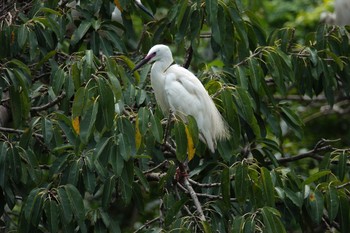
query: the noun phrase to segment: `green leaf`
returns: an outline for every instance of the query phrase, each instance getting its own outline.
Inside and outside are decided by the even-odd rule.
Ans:
[[[263,217],[263,222],[265,227],[264,232],[279,233],[285,233],[286,231],[280,219],[280,215],[278,211],[276,209],[268,207],[264,207],[261,209],[261,213]]]
[[[7,174],[9,174],[5,171],[7,171],[6,161],[7,155],[7,144],[3,142],[0,142],[0,155],[1,153],[0,160],[0,187],[3,188],[5,187],[5,182],[7,182]]]
[[[241,88],[238,87],[234,90],[233,94],[235,98],[234,98],[236,102],[237,108],[241,116],[249,125],[252,129],[254,133],[257,138],[260,138],[260,129],[256,119],[254,115],[255,104],[253,102],[251,98],[248,94],[247,91]]]
[[[246,200],[247,196],[248,187],[250,184],[248,178],[248,168],[245,162],[240,164],[238,164],[236,168],[235,179],[235,184],[234,186],[236,197],[239,203],[243,204]]]
[[[94,160],[98,159],[102,153],[103,153],[106,147],[112,138],[112,137],[107,138],[105,137],[101,138],[100,140],[95,147],[94,154]]]
[[[230,192],[231,188],[230,179],[230,172],[229,168],[225,167],[222,172],[221,179],[221,190],[223,198],[223,200],[227,208],[231,207],[230,206]]]
[[[346,194],[342,191],[338,191],[339,201],[340,206],[339,211],[339,218],[340,232],[342,233],[346,233],[350,232],[350,210],[349,212],[350,207],[349,202],[348,195]]]
[[[45,117],[43,118],[42,119],[42,130],[44,138],[45,143],[48,144],[50,143],[53,137],[53,125],[51,121],[46,117]]]
[[[61,218],[63,223],[67,224],[71,222],[73,215],[72,208],[69,201],[67,193],[63,185],[62,187],[58,188],[57,191],[58,196],[60,205]]]
[[[55,94],[57,95],[62,92],[61,91],[64,83],[67,77],[67,75],[64,71],[63,69],[59,68],[53,73],[52,84],[52,88]]]
[[[90,28],[92,23],[90,20],[84,20],[86,21],[82,21],[77,29],[73,34],[71,38],[71,44],[74,45],[78,43],[85,35]]]
[[[34,208],[36,208],[36,203],[39,197],[40,200],[39,194],[41,190],[40,188],[36,188],[32,190],[31,190],[29,194],[25,203],[24,210],[24,215],[28,222],[32,222],[32,218],[35,216],[32,216],[35,211],[38,211]]]
[[[141,107],[138,112],[138,118],[139,128],[141,135],[144,135],[148,129],[149,127],[150,119],[150,113],[149,109],[145,107]]]
[[[138,178],[146,192],[149,192],[150,190],[150,185],[142,171],[137,167],[134,167],[135,174]]]
[[[49,200],[45,202],[45,205],[44,209],[47,220],[49,232],[54,233],[58,232],[59,218],[59,208],[55,200]]]
[[[185,126],[183,122],[181,121],[176,121],[174,125],[175,136],[176,148],[176,156],[178,160],[178,161],[183,162],[186,160],[187,156],[187,139],[185,130]]]
[[[115,177],[114,175],[110,177],[104,182],[103,187],[102,205],[102,207],[106,210],[108,209],[110,204],[113,191],[114,191],[116,179],[116,175]]]
[[[242,232],[246,233],[249,233],[256,232],[256,225],[255,218],[254,218],[251,216],[249,216],[249,217],[245,219],[244,224],[243,223],[244,229],[243,227],[244,231]]]
[[[25,24],[23,24],[19,27],[18,32],[17,41],[20,48],[22,48],[25,44],[27,42],[28,36],[28,30]]]
[[[180,210],[185,204],[187,202],[188,198],[181,198],[181,199],[173,203],[172,204],[172,205],[168,207],[168,210],[165,216],[164,222],[165,226],[169,226],[175,219],[177,215]]]
[[[112,166],[113,171],[116,176],[117,174],[117,177],[121,176],[123,168],[124,168],[124,159],[120,153],[118,147],[117,149],[117,145],[113,145],[110,149],[109,162]]]
[[[158,143],[162,143],[163,137],[163,128],[162,128],[160,119],[151,112],[150,118],[151,126],[151,131],[153,136]]]
[[[119,101],[122,95],[122,90],[121,85],[118,79],[115,75],[115,74],[111,72],[107,72],[107,75],[109,79],[111,84],[111,88],[113,92],[114,96],[116,100],[115,100],[116,102]]]
[[[274,185],[273,187],[273,185],[270,173],[265,167],[262,167],[261,170],[261,179],[263,187],[263,194],[264,198],[266,201],[266,205],[273,207],[275,206]]]
[[[331,173],[331,171],[329,170],[322,170],[324,171],[320,171],[312,175],[305,180],[302,184],[302,186],[311,184],[312,183],[324,176],[325,176]]]
[[[87,232],[86,226],[84,222],[85,218],[85,210],[83,201],[82,197],[76,187],[70,184],[66,184],[68,185],[64,186],[69,202],[71,209],[75,217],[78,222],[80,229],[81,232]]]
[[[284,121],[291,127],[298,138],[302,138],[303,129],[302,128],[303,124],[301,120],[298,115],[289,108],[284,106],[281,106],[282,114],[283,115],[281,115]]]
[[[246,73],[247,73],[247,69],[243,66],[238,66],[236,67],[235,68],[235,75],[237,78],[238,85],[243,89],[246,90],[248,90],[249,84],[248,82],[249,80]]]
[[[330,184],[328,187],[326,198],[326,204],[328,212],[329,221],[332,222],[336,217],[338,213],[339,209],[339,199],[337,190],[334,186]]]
[[[295,192],[286,187],[285,186],[284,191],[286,195],[297,207],[301,208],[303,204],[303,197],[301,193],[302,192]]]
[[[213,33],[212,31],[213,38],[217,44],[220,44],[221,40],[220,32],[218,22],[218,1],[216,0],[207,0],[205,1],[206,11],[207,15],[209,19],[209,22],[212,28]]]
[[[84,107],[86,100],[87,96],[86,95],[86,90],[84,87],[80,87],[76,92],[74,96],[74,98],[72,108],[72,118],[74,119],[75,117],[82,116]]]
[[[234,102],[232,94],[229,90],[225,89],[226,90],[223,90],[221,94],[221,98],[223,103],[223,107],[225,111],[225,118],[233,131],[232,131],[231,135],[235,146],[238,146],[239,142],[240,142],[241,128],[238,112],[237,108]]]
[[[344,181],[345,175],[347,172],[346,173],[347,167],[347,153],[343,152],[344,153],[340,153],[339,156],[337,168],[336,172],[337,172],[338,177],[340,181]]]
[[[96,116],[98,111],[98,105],[99,105],[97,100],[95,100],[93,104],[85,113],[82,118],[80,125],[80,137],[83,143],[87,144],[90,136],[91,136],[94,125],[96,120]]]
[[[323,213],[323,209],[324,205],[323,202],[324,202],[322,193],[320,191],[316,190],[315,191],[311,191],[309,195],[307,200],[308,206],[307,210],[309,214],[309,215],[314,222],[318,224],[321,222]]]
[[[92,194],[93,193],[95,188],[97,184],[96,180],[95,173],[92,171],[86,166],[85,166],[82,173],[84,185],[86,190],[87,191]]]
[[[134,167],[133,160],[131,159],[125,163],[125,170],[124,168],[122,172],[120,186],[122,199],[125,204],[129,204],[131,200],[133,187],[134,173]]]
[[[245,220],[243,216],[236,216],[233,221],[232,224],[232,228],[231,232],[234,233],[243,233],[244,221]]]
[[[114,118],[115,111],[114,102],[114,96],[110,86],[108,84],[105,80],[104,78],[99,78],[97,79],[100,98],[99,99],[100,111],[102,111],[103,121],[103,126],[107,128],[108,129],[112,127]]]

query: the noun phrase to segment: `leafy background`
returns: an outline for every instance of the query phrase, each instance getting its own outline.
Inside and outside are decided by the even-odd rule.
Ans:
[[[0,56],[0,194],[0,231],[13,232],[283,232],[350,232],[349,187],[349,93],[350,87],[349,48],[349,28],[319,24],[319,16],[322,11],[333,10],[332,1],[269,1],[189,0],[171,1],[143,0],[144,4],[155,14],[155,19],[150,18],[134,5],[133,1],[119,0],[123,10],[123,25],[109,20],[115,4],[108,0],[81,0],[80,6],[73,9],[67,1],[2,1],[1,9]],[[230,126],[231,139],[219,143],[217,152],[212,155],[196,137],[196,125],[191,121],[187,126],[177,120],[171,126],[169,134],[174,144],[163,145],[166,121],[155,102],[148,76],[150,65],[135,73],[130,72],[136,63],[157,42],[171,46],[175,60],[195,73],[205,86]],[[175,179],[178,167],[187,155],[186,127],[190,129],[196,147],[195,156],[189,163],[188,177],[182,182]]]

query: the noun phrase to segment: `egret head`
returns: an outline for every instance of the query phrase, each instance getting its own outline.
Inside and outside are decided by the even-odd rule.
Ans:
[[[133,70],[134,71],[138,69],[147,63],[153,63],[153,62],[165,60],[168,61],[170,60],[170,64],[172,61],[172,54],[170,49],[168,46],[160,44],[153,46],[149,51],[145,58],[138,64],[137,64]]]

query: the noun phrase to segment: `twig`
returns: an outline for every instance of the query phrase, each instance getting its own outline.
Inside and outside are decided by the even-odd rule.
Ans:
[[[321,160],[324,158],[318,154],[317,153],[317,152],[326,151],[333,149],[333,147],[329,145],[326,146],[322,147],[317,149],[317,150],[314,149],[298,155],[291,157],[278,159],[277,161],[282,164],[285,163],[296,161],[305,158],[309,158],[307,157],[313,158],[320,161]],[[268,164],[270,164],[273,162],[271,161],[267,161]]]
[[[175,148],[174,148],[169,144],[171,143],[166,142],[162,144],[162,147],[163,153],[168,152],[172,157],[176,157],[176,152]]]
[[[145,176],[148,181],[158,181],[167,174],[165,173],[158,173],[152,172],[150,173],[146,173]]]
[[[170,130],[170,126],[172,121],[173,115],[173,114],[172,110],[169,110],[169,115],[167,121],[166,127],[165,128],[165,132],[163,140],[163,142],[165,145],[167,141],[169,136]]]
[[[164,160],[163,162],[152,168],[143,172],[145,174],[150,173],[161,167],[166,166],[168,164],[168,160]]]
[[[198,212],[200,220],[202,221],[206,221],[206,219],[203,212],[202,207],[199,201],[196,193],[192,187],[189,181],[187,176],[184,176],[183,178],[183,182],[184,186],[188,191]],[[187,173],[186,170],[185,165],[182,163],[180,163],[179,166],[180,172],[184,174]]]
[[[0,131],[9,133],[24,134],[25,132],[25,130],[13,129],[12,128],[0,127]],[[39,137],[37,138],[44,139],[43,135],[35,133],[32,133],[32,136]]]
[[[46,104],[40,106],[34,107],[31,108],[31,111],[40,111],[45,110],[55,105],[60,101],[66,96],[66,93],[64,92],[62,92],[56,99],[50,102],[49,102]]]
[[[337,189],[340,189],[345,187],[349,185],[350,185],[350,181],[348,182],[347,182],[343,184],[336,186]]]
[[[183,66],[183,67],[187,69],[189,66],[191,62],[193,54],[193,49],[192,45],[190,45],[186,52],[185,60]]]
[[[202,193],[197,193],[198,198],[199,197],[202,197],[214,200],[223,199],[223,197],[219,195],[215,195]],[[230,198],[230,201],[235,202],[237,201],[237,198]]]
[[[147,221],[145,221],[147,222],[135,231],[133,232],[136,233],[140,231],[145,228],[147,228],[153,223],[159,220],[160,218],[161,217],[157,217],[151,220]]]
[[[262,52],[262,50],[258,50],[258,51],[254,53],[248,57],[234,65],[233,68],[235,68],[245,63],[252,58],[258,55]]]
[[[190,183],[199,187],[201,187],[208,188],[221,186],[221,183],[200,183],[193,180],[189,178],[190,179],[188,179]]]

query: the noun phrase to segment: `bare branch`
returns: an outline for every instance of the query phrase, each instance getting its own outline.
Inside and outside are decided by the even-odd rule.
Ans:
[[[20,134],[24,134],[25,132],[25,130],[13,129],[12,128],[0,127],[0,131],[3,132],[11,133]],[[43,135],[35,133],[32,133],[32,135],[41,139],[45,138],[43,136]]]
[[[350,181],[348,182],[347,182],[341,185],[336,186],[337,189],[340,189],[345,187],[349,185],[350,185]]]
[[[183,66],[183,67],[187,69],[190,65],[192,59],[193,53],[193,49],[192,45],[190,45],[186,52],[185,60]]]
[[[188,180],[188,177],[186,176],[184,176],[183,182],[184,186],[188,191],[198,212],[200,220],[202,221],[206,221],[206,219],[203,212],[201,204],[199,201],[196,193]],[[187,174],[187,172],[184,164],[182,163],[180,163],[179,166],[180,172],[184,174]]]
[[[315,149],[315,148],[311,150],[304,153],[302,153],[298,155],[290,157],[278,159],[278,163],[282,163],[281,164],[290,162],[297,161],[301,159],[308,158],[313,158],[320,161],[321,160],[323,159],[323,156],[319,155],[318,152],[322,152],[329,151],[335,148],[331,147],[333,146],[328,145],[323,147]],[[271,161],[267,161],[268,164],[270,164],[273,162]]]
[[[66,93],[64,92],[62,92],[56,99],[43,105],[37,107],[33,107],[32,106],[31,111],[42,111],[47,109],[55,105],[60,101],[66,96]]]
[[[135,231],[133,232],[135,233],[139,232],[145,228],[151,227],[149,226],[160,219],[160,217],[157,217],[153,219],[148,221],[147,219],[146,223],[139,228]]]
[[[163,167],[164,165],[164,167],[168,165],[169,161],[168,160],[164,160],[163,162],[152,168],[143,172],[145,174],[150,173],[154,171],[159,168]]]
[[[167,174],[165,173],[158,173],[152,172],[150,173],[146,173],[145,176],[148,181],[158,181]]]
[[[199,187],[208,188],[216,187],[221,186],[221,183],[200,183],[193,180],[189,178],[190,179],[188,179],[190,183]]]

